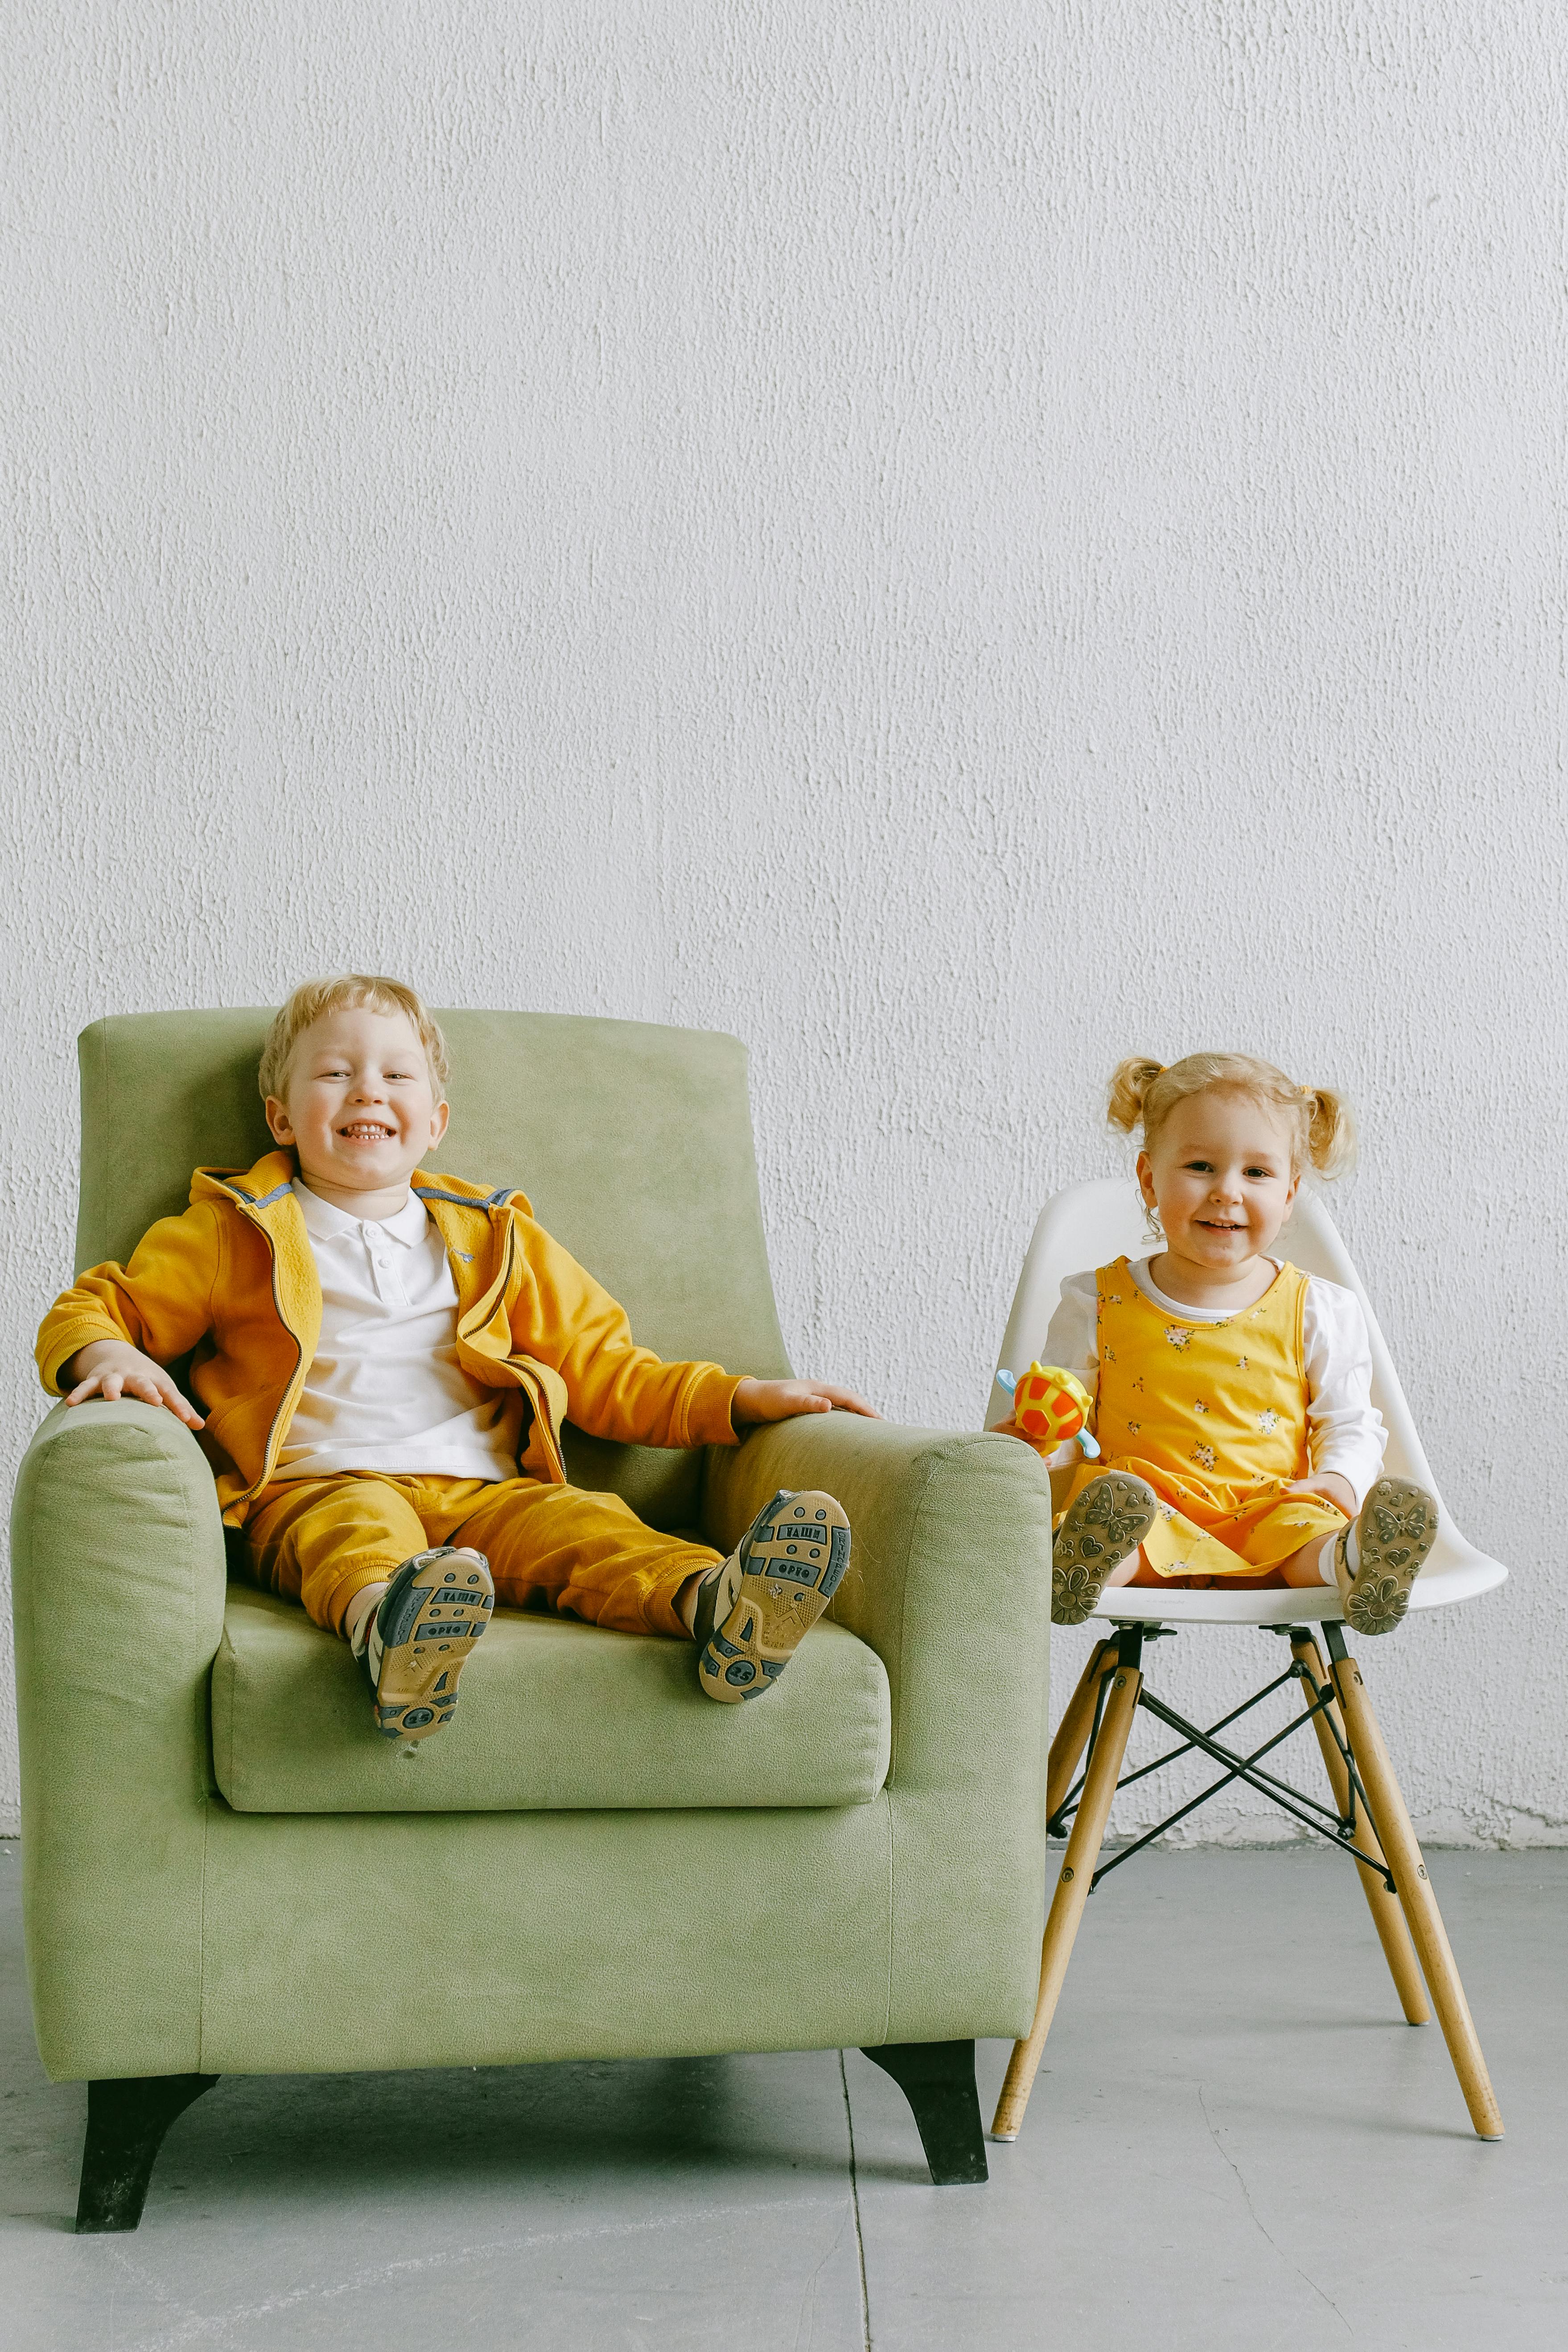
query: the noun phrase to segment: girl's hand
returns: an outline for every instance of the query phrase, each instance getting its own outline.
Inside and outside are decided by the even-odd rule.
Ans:
[[[1328,1473],[1314,1478],[1291,1482],[1284,1491],[1289,1494],[1310,1495],[1328,1500],[1342,1510],[1347,1518],[1353,1520],[1357,1513],[1355,1495],[1348,1481],[1339,1474]]]
[[[806,1381],[763,1381],[742,1379],[732,1398],[731,1419],[737,1428],[743,1423],[772,1423],[805,1414],[826,1412],[837,1408],[871,1418],[880,1418],[874,1408],[852,1390],[822,1382]]]
[[[204,1428],[204,1418],[188,1403],[164,1368],[126,1341],[96,1341],[79,1350],[69,1369],[77,1382],[64,1401],[73,1406],[97,1394],[110,1402],[129,1396],[169,1410],[191,1430]]]

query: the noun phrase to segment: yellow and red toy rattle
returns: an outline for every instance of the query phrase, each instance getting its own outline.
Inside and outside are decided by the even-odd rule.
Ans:
[[[1016,1427],[1027,1437],[1059,1444],[1074,1437],[1087,1459],[1099,1459],[1101,1449],[1087,1425],[1092,1411],[1092,1399],[1076,1377],[1061,1368],[1043,1367],[1034,1360],[1022,1376],[998,1370],[996,1381],[1013,1395]]]

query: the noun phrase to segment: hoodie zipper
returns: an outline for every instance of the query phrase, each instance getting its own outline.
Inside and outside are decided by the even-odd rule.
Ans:
[[[552,1430],[547,1397],[542,1384],[536,1389],[526,1376],[520,1383],[531,1406],[533,1430],[558,1484],[566,1485],[564,1466]],[[491,1294],[503,1310],[510,1287],[517,1244],[515,1228],[509,1220],[506,1230],[502,1269],[498,1283],[491,1286]]]
[[[531,1408],[532,1434],[537,1440],[556,1484],[567,1484],[564,1465],[552,1430],[547,1395],[525,1373],[518,1384]],[[505,1307],[517,1251],[516,1229],[509,1218],[505,1228],[502,1266],[499,1276],[474,1307],[459,1318],[459,1330],[490,1301],[489,1315]],[[452,1244],[447,1244],[449,1255]],[[487,1205],[477,1202],[474,1206]]]
[[[274,1444],[286,1412],[290,1420],[305,1372],[302,1344],[285,1315],[279,1292],[276,1246],[273,1237],[260,1217],[247,1205],[243,1212],[262,1235],[268,1250],[270,1286],[278,1319],[296,1348],[296,1364],[269,1426],[264,1449],[262,1474],[237,1501],[250,1501],[268,1482],[274,1464]]]

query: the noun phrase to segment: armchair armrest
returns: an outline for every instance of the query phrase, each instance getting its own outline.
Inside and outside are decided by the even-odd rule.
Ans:
[[[1032,1449],[1009,1437],[913,1429],[836,1412],[756,1429],[738,1449],[709,1449],[703,1528],[711,1542],[728,1551],[777,1486],[818,1487],[831,1491],[849,1513],[852,1562],[828,1612],[879,1653],[889,1677],[894,1714],[889,1789],[990,1785],[1038,1794],[1043,1789],[1050,1596],[1051,1498],[1047,1475]]]
[[[36,2021],[44,2063],[56,2078],[196,2070],[205,1801],[211,1790],[207,1679],[222,1631],[226,1582],[225,1541],[211,1470],[192,1435],[166,1411],[132,1402],[56,1407],[37,1431],[20,1468],[12,1513],[13,1601],[16,1643],[27,1956]],[[125,1969],[127,1923],[134,1920],[135,1969]]]
[[[883,1795],[887,1819],[888,1990],[880,2043],[935,2042],[1025,2031],[1035,2003],[1043,1907],[1051,1501],[1047,1474],[1031,1449],[1005,1435],[916,1431],[835,1412],[756,1430],[740,1448],[710,1451],[704,1511],[709,1539],[729,1549],[778,1486],[825,1487],[841,1500],[852,1521],[851,1565],[832,1604],[832,1614],[878,1652],[889,1675],[893,1709],[891,1760]]]

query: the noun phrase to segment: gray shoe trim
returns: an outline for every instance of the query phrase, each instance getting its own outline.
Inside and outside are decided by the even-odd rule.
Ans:
[[[716,1624],[722,1623],[731,1610],[750,1554],[752,1541],[771,1527],[772,1517],[781,1504],[790,1499],[795,1490],[779,1489],[759,1511],[730,1556],[704,1573],[699,1586],[691,1634],[700,1650],[709,1643]]]
[[[849,1565],[851,1532],[837,1499],[818,1490],[780,1489],[758,1513],[732,1555],[699,1589],[699,1612],[694,1613],[700,1685],[708,1696],[731,1702],[760,1696],[779,1679],[802,1637],[826,1608]],[[773,1654],[763,1655],[763,1628],[768,1628]],[[782,1595],[793,1585],[795,1598],[780,1609]],[[799,1525],[784,1509],[795,1504]]]
[[[431,1706],[425,1699],[390,1701],[381,1687],[390,1654],[401,1648],[416,1632],[427,1604],[438,1596],[444,1582],[439,1565],[446,1560],[476,1561],[482,1571],[487,1605],[493,1606],[493,1584],[486,1558],[474,1548],[441,1544],[411,1557],[395,1570],[375,1612],[366,1644],[365,1660],[375,1693],[374,1715],[384,1737],[395,1738],[405,1731],[417,1736],[427,1727],[449,1721],[457,1704],[456,1679],[475,1639],[484,1632],[488,1619],[469,1624],[467,1641],[451,1665],[452,1689]],[[473,1598],[466,1590],[457,1596],[468,1609],[473,1606]],[[393,1671],[394,1683],[406,1670],[400,1663]],[[446,1631],[434,1620],[426,1633]],[[447,1685],[445,1672],[431,1693]]]

